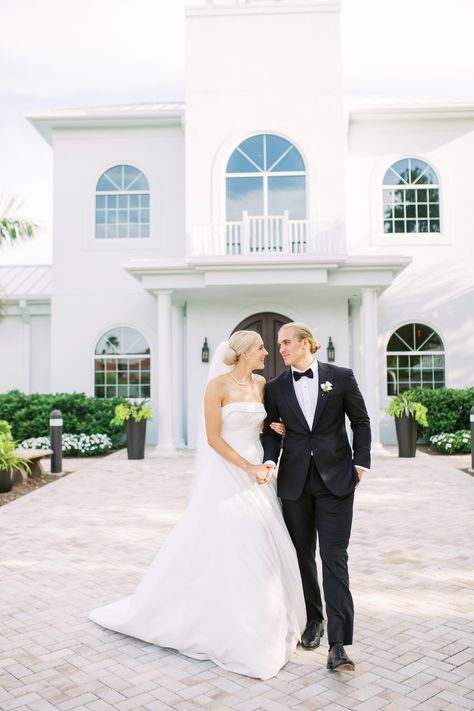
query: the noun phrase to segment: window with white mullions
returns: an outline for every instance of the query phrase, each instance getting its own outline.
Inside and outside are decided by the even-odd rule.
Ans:
[[[386,359],[387,367],[387,395],[394,395],[415,387],[422,387],[436,389],[445,386],[445,355],[443,342],[438,334],[428,326],[420,323],[408,323],[395,331],[388,342]]]
[[[441,229],[440,216],[440,207],[439,182],[435,171],[425,162],[415,158],[406,158],[395,163],[386,171],[383,182],[383,207],[384,233],[389,234],[439,233]]]
[[[228,227],[228,249],[233,253],[239,253],[244,222],[250,239],[249,248],[252,251],[270,251],[281,250],[285,220],[306,220],[306,171],[305,164],[300,152],[290,141],[273,134],[259,134],[246,139],[232,153],[227,164],[226,173],[226,220]]]
[[[97,239],[144,238],[149,238],[150,218],[150,193],[149,184],[144,174],[134,167],[129,165],[118,165],[111,168],[100,177],[96,187],[96,220],[95,235]]]
[[[95,396],[107,398],[113,397],[144,398],[150,397],[150,382],[151,368],[150,349],[146,340],[137,330],[126,327],[117,327],[104,334],[99,340],[95,349],[94,364],[94,384]]]

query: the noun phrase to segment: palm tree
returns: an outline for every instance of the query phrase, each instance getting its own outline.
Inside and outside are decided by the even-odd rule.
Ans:
[[[3,194],[0,197],[0,246],[6,243],[13,244],[21,240],[32,238],[36,235],[38,226],[18,214],[23,204],[17,197]]]

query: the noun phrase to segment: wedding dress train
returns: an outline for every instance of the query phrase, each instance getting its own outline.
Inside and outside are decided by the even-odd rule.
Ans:
[[[161,646],[175,649],[190,657],[211,660],[224,669],[264,680],[276,675],[294,651],[306,623],[305,605],[296,554],[283,519],[274,480],[262,486],[243,471],[225,460],[209,448],[204,472],[200,470],[188,508],[165,542],[133,594],[126,598],[93,611],[89,618],[102,626]],[[259,431],[265,415],[264,405],[256,402],[234,402],[222,407],[222,437],[249,462],[260,463],[262,459]]]

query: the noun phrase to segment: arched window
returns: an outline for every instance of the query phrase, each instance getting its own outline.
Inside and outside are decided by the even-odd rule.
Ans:
[[[286,139],[273,134],[259,134],[246,139],[234,150],[228,162],[226,172],[226,221],[240,221],[244,211],[253,216],[281,216],[287,210],[291,219],[306,219],[306,174],[304,161],[298,149]]]
[[[149,184],[144,174],[134,167],[129,165],[117,165],[106,171],[100,178],[96,187],[96,230],[95,235],[97,239],[136,238],[148,238],[150,221],[150,197]]]
[[[433,329],[426,325],[418,323],[411,323],[401,327],[395,331],[388,342],[387,351],[387,395],[394,395],[414,387],[422,387],[436,389],[445,386],[445,361],[444,346],[440,337]]]
[[[126,327],[117,327],[107,332],[99,339],[95,351],[95,385],[95,397],[112,397],[145,398],[150,397],[150,349],[146,340],[137,330]]]
[[[384,233],[410,234],[415,233],[440,233],[440,207],[438,178],[435,172],[426,162],[413,158],[407,158],[398,161],[391,166],[385,174],[383,182],[383,197]]]

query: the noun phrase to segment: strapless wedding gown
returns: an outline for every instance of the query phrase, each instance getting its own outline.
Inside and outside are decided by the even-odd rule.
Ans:
[[[199,473],[187,510],[167,539],[133,594],[119,601],[92,611],[90,619],[102,626],[160,646],[175,649],[192,658],[211,660],[224,669],[264,680],[276,675],[293,653],[306,623],[305,605],[296,554],[283,519],[274,480],[262,486],[243,471],[225,460],[209,448],[205,471]],[[263,404],[252,402],[235,402],[222,407],[222,437],[251,463],[260,463],[263,455],[258,433],[266,413]]]

